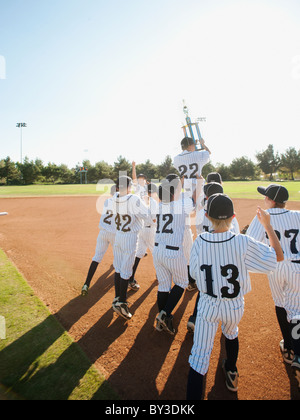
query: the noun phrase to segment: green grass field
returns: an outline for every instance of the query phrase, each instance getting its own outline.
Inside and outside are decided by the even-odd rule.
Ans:
[[[257,186],[267,186],[271,184],[270,182],[264,182],[255,181],[251,182],[224,182],[224,192],[233,198],[250,199],[259,199],[263,197],[257,192]],[[275,183],[285,186],[288,189],[290,197],[290,201],[300,201],[300,182],[283,182],[279,183]]]
[[[104,378],[95,368],[78,345],[74,342],[56,319],[34,294],[31,288],[1,250],[0,251],[0,316],[4,317],[6,326],[5,330],[2,323],[0,327],[0,400],[114,400],[118,398],[108,385]]]
[[[97,185],[93,184],[86,185],[40,185],[18,186],[0,186],[0,197],[29,196],[44,196],[67,195],[95,195],[100,193],[96,191]]]
[[[103,191],[103,186],[97,190],[97,185],[93,184],[86,185],[43,185],[21,186],[0,186],[0,198],[38,196],[45,196],[82,195],[100,195],[101,191]],[[268,186],[271,182],[259,182],[224,182],[224,191],[233,198],[241,198],[256,199],[260,197],[257,191],[257,186],[262,185]],[[300,201],[300,182],[283,182],[282,185],[286,186],[290,193],[290,201]]]

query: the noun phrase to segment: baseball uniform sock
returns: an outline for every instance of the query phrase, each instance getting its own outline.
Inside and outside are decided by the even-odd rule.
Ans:
[[[198,401],[202,400],[204,378],[204,376],[200,374],[191,368],[190,369],[190,370],[188,378],[187,391],[187,395],[186,399],[190,401]]]
[[[189,283],[194,284],[197,282],[191,277],[190,272],[190,267],[188,264],[188,271]]]
[[[159,313],[164,309],[167,303],[169,296],[170,293],[168,292],[158,292],[157,297],[157,301]]]
[[[292,342],[291,335],[290,324],[287,319],[287,313],[285,309],[281,307],[275,307],[278,322],[280,327],[281,331],[284,341],[284,348],[287,350],[292,350]]]
[[[233,340],[230,340],[226,338],[225,343],[226,350],[227,356],[227,360],[225,366],[226,371],[234,372],[238,371],[236,365],[238,357],[239,349],[239,339],[237,338]]]
[[[92,279],[98,267],[99,263],[98,263],[94,261],[93,260],[90,266],[86,281],[85,282],[85,286],[86,284],[89,288]]]
[[[300,321],[296,321],[298,322],[293,322],[289,325],[291,325],[291,329],[292,335],[291,333],[292,341],[292,345],[295,355],[300,356],[300,339],[299,335],[300,331]]]
[[[193,317],[197,318],[195,317],[197,317],[198,305],[200,298],[200,294],[199,292],[196,300],[195,309],[194,307]]]
[[[132,282],[134,279],[135,274],[137,270],[139,264],[141,260],[140,258],[136,257],[135,262],[133,268],[133,273],[129,281]]]
[[[129,282],[129,280],[127,280],[120,278],[120,297],[119,301],[122,303],[126,303],[127,301],[127,293]]]
[[[121,278],[119,273],[115,273],[115,280],[114,278],[115,286],[115,297],[119,297],[120,295],[120,286]]]
[[[174,309],[178,303],[182,296],[184,292],[184,289],[179,286],[175,285],[172,289],[170,293],[165,307],[164,310],[165,311],[167,316],[169,317],[172,313]]]

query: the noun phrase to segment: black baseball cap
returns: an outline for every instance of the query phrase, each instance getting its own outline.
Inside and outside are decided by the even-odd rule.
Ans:
[[[216,182],[220,184],[222,183],[222,178],[220,174],[216,172],[212,172],[207,175],[207,183],[214,182]]]
[[[289,198],[289,194],[287,189],[283,186],[274,184],[272,184],[267,187],[263,187],[261,186],[257,188],[257,191],[261,194],[265,196],[266,196],[272,200],[277,203],[283,204],[287,202]]]
[[[234,210],[234,208],[232,200],[227,195],[223,194],[215,194],[209,197],[207,204],[207,215],[212,218],[214,219],[221,220],[225,220],[229,219],[235,215]]]
[[[211,195],[218,194],[223,194],[223,189],[222,185],[216,182],[211,182],[209,183],[204,185],[204,192],[206,197],[210,197]]]
[[[170,174],[166,176],[166,181],[167,179],[170,183],[171,182],[176,179],[176,180],[180,180],[180,179],[179,175],[175,174]]]

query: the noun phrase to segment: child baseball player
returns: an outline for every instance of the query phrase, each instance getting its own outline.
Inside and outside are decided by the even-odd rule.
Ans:
[[[184,178],[184,189],[187,194],[188,192],[191,199],[197,183],[197,177],[202,176],[202,169],[208,162],[209,164],[211,152],[205,144],[204,140],[200,138],[200,142],[202,149],[201,151],[196,150],[196,146],[193,139],[186,136],[181,142],[182,153],[176,156],[174,159],[173,165],[179,173],[181,178]]]
[[[82,288],[81,295],[86,296],[89,290],[91,282],[97,269],[99,265],[102,261],[104,256],[108,249],[109,245],[114,246],[115,237],[116,231],[115,218],[113,212],[113,198],[114,197],[110,197],[104,203],[103,209],[100,220],[99,227],[100,231],[97,240],[96,250],[89,269],[86,280]],[[112,185],[110,193],[113,196],[116,192],[116,186]]]
[[[147,191],[147,186],[148,182],[147,181],[147,177],[143,174],[136,175],[136,163],[132,161],[132,171],[133,189],[134,193],[138,195],[143,199],[147,198],[148,189]]]
[[[139,231],[142,229],[144,221],[149,221],[150,211],[143,200],[135,194],[131,194],[132,184],[132,179],[126,176],[121,176],[117,182],[117,187],[120,192],[113,197],[113,212],[115,216],[116,232],[114,248],[114,266],[116,274],[115,277],[115,298],[112,306],[114,311],[126,319],[131,319],[132,315],[129,311],[127,300],[127,292],[130,280],[132,276],[135,259],[136,255]]]
[[[186,290],[188,291],[192,291],[196,289],[195,282],[192,278],[190,274],[190,266],[189,268],[190,256],[191,250],[193,245],[194,237],[191,226],[191,214],[186,215],[186,224],[184,233],[183,246],[184,255],[186,259],[188,268],[188,272],[189,282],[188,286]],[[178,175],[174,174],[169,174],[166,178],[169,182],[173,182],[171,180],[178,179]],[[180,199],[189,198],[190,194],[183,192],[182,192],[180,196]],[[201,189],[197,196],[201,195],[202,192]],[[202,179],[201,186],[203,185],[203,179],[202,177],[198,179]],[[182,177],[182,185],[184,181]],[[198,181],[198,189],[200,184]]]
[[[238,388],[238,371],[236,365],[239,351],[238,326],[244,313],[244,295],[251,291],[251,285],[249,272],[268,273],[275,271],[278,261],[282,261],[284,257],[279,241],[270,223],[270,215],[259,207],[257,213],[258,219],[263,225],[270,239],[270,247],[247,236],[239,234],[237,235],[230,231],[231,226],[234,215],[234,207],[230,198],[223,194],[217,194],[210,197],[207,204],[207,216],[213,224],[213,233],[205,232],[198,236],[193,246],[191,257],[191,274],[196,280],[200,295],[194,337],[194,343],[189,361],[190,367],[187,389],[187,400],[200,400],[203,392],[203,379],[209,368],[210,359],[216,333],[220,322],[222,326],[222,331],[226,339],[227,360],[223,362],[223,368],[225,375],[227,388],[231,391],[236,392]]]
[[[280,343],[280,348],[285,362],[291,365],[294,370],[300,388],[300,339],[299,335],[300,327],[300,238],[299,234],[300,222],[300,212],[288,210],[287,205],[289,198],[288,190],[283,186],[275,184],[271,184],[266,188],[262,187],[258,187],[258,192],[264,196],[264,203],[271,218],[271,222],[280,241],[284,254],[284,262],[278,265],[277,270],[269,275],[269,279],[270,287],[275,305],[275,309],[279,325],[282,333],[283,339]],[[259,223],[259,221],[256,216],[247,230],[247,234],[257,240],[269,244],[269,239],[263,227]]]
[[[156,229],[156,223],[154,223],[150,216],[148,220],[144,222],[144,226],[139,233],[138,242],[138,246],[132,276],[130,280],[130,284],[136,287],[140,287],[134,277],[140,262],[147,254],[148,248],[152,254],[153,252],[155,239]],[[153,183],[147,185],[147,197],[143,197],[150,210],[150,215],[156,215],[158,211],[158,198],[157,194],[158,190],[157,186]]]
[[[222,185],[216,182],[210,182],[204,185],[205,203],[209,198],[209,197],[215,194],[223,194],[223,189]],[[198,235],[204,232],[213,232],[213,227],[212,222],[206,216],[206,212],[203,206],[202,211],[201,223],[196,226]],[[189,332],[194,332],[197,313],[198,304],[200,296],[200,292],[199,291],[197,298],[193,314],[190,317],[188,321],[187,328]],[[230,230],[236,234],[240,233],[239,223],[234,215],[232,222]],[[194,279],[194,284],[191,285],[191,287],[195,287],[197,289],[196,281]]]
[[[203,189],[203,195],[200,196],[197,203],[196,208],[196,229],[197,235],[201,234],[203,231],[202,226],[203,222],[205,219],[205,211],[204,209],[207,201],[207,197]],[[206,185],[209,184],[214,183],[218,184],[222,186],[222,178],[220,174],[216,172],[212,172],[207,175],[206,181]],[[214,188],[213,188],[211,189],[210,190],[210,195],[214,195]],[[216,185],[216,193],[223,193],[223,191],[217,191],[218,187]]]
[[[187,263],[183,248],[184,234],[186,226],[186,219],[194,209],[194,203],[192,199],[181,196],[182,184],[179,177],[175,178],[173,176],[169,179],[165,179],[159,188],[159,196],[160,202],[157,217],[157,230],[155,238],[155,248],[153,252],[153,256],[158,282],[158,291],[157,300],[159,313],[156,319],[156,329],[159,331],[165,331],[172,335],[176,334],[173,325],[173,317],[172,313],[179,302],[189,282]]]
[[[206,216],[205,205],[201,210],[202,214],[200,218],[201,220],[200,224],[197,224],[196,227],[197,233],[198,235],[204,232],[210,232],[214,229],[211,222]],[[208,198],[213,195],[219,193],[223,194],[224,190],[222,185],[216,182],[210,182],[204,185],[204,190],[205,202],[207,203]],[[240,232],[240,227],[236,217],[234,217],[232,221],[232,225],[231,229],[234,233],[239,234]]]

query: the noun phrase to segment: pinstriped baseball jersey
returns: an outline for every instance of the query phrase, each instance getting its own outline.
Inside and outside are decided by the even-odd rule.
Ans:
[[[182,248],[183,244],[184,233],[190,216],[194,209],[193,201],[189,198],[180,198],[179,200],[168,203],[160,203],[159,206],[158,213],[156,217],[157,223],[157,230],[155,240],[156,244],[157,243],[174,247]]]
[[[143,228],[139,233],[138,246],[136,254],[137,258],[144,258],[148,248],[153,253],[156,231],[156,223],[153,222],[153,219],[155,219],[158,211],[158,203],[151,197],[149,197],[149,206],[150,212],[153,217],[151,216],[144,222],[145,224]]]
[[[153,258],[158,280],[158,292],[170,292],[172,285],[172,281],[178,286],[184,289],[188,286],[188,274],[187,261],[185,257],[183,248],[184,236],[186,229],[187,218],[194,209],[194,205],[192,199],[182,197],[178,200],[167,204],[163,203],[159,203],[159,210],[157,216],[157,230],[155,238],[155,247],[153,253]]]
[[[99,228],[107,231],[114,234],[116,233],[116,228],[114,211],[114,207],[113,203],[114,201],[114,197],[110,197],[112,198],[107,199],[104,203],[102,214],[100,219]]]
[[[141,198],[143,198],[147,196],[147,185],[143,186],[142,187],[139,183],[133,185],[133,193],[137,195]]]
[[[280,241],[284,254],[285,259],[284,262],[279,263],[276,272],[269,275],[269,282],[271,291],[275,306],[285,308],[287,312],[289,321],[295,318],[300,318],[300,238],[299,234],[300,222],[300,212],[277,208],[267,210],[271,216],[271,223]],[[263,226],[260,229],[258,220],[256,216],[248,228],[247,235],[268,244],[270,244]]]
[[[191,221],[191,215],[189,212],[186,217],[186,223],[184,235],[183,244],[184,255],[187,261],[188,265],[189,265],[191,249],[193,244],[194,236],[191,227],[192,222]],[[180,194],[180,199],[183,200],[189,199],[189,195],[185,193]]]
[[[151,197],[149,197],[149,206],[151,215],[154,215],[156,220],[156,216],[158,212],[159,205],[157,201]],[[155,223],[156,225],[156,222]]]
[[[185,178],[183,187],[188,194],[192,197],[193,192],[197,185],[197,177],[201,177],[203,168],[210,160],[210,153],[205,150],[200,151],[193,151],[195,152],[184,151],[180,154],[174,158],[173,166],[174,166],[180,174],[180,176]]]
[[[133,271],[133,267],[136,255],[138,239],[138,232],[142,229],[144,220],[149,218],[150,211],[141,198],[136,195],[131,194],[121,197],[117,194],[114,198],[113,203],[113,209],[115,216],[116,230],[116,234],[114,246],[114,263],[113,263],[116,273],[119,273],[123,279],[128,280],[131,276]]]
[[[207,373],[215,338],[219,323],[222,322],[222,332],[230,341],[238,337],[239,330],[238,326],[244,314],[244,295],[251,290],[249,272],[268,273],[275,271],[277,264],[277,257],[274,249],[251,238],[240,234],[236,235],[229,231],[225,233],[204,233],[198,236],[192,248],[190,267],[191,276],[196,280],[200,293],[194,337],[194,343],[189,360],[190,365],[194,370],[203,375]]]
[[[285,308],[287,312],[288,318],[289,323],[294,319],[300,319],[300,262],[294,262],[285,260],[284,262],[279,263],[276,271],[269,276],[270,283],[270,287],[275,306]]]
[[[125,196],[121,197],[117,194],[113,198],[113,213],[115,216],[116,231],[117,235],[119,234],[132,233],[136,233],[140,231],[144,225],[142,221],[149,219],[150,213],[149,209],[141,198],[134,194],[129,194]]]
[[[267,246],[247,236],[241,235],[236,235],[231,232],[224,233],[204,233],[198,236],[192,248],[190,263],[190,272],[192,277],[196,280],[198,288],[201,292],[217,299],[237,299],[241,298],[246,294],[251,291],[251,286],[249,272],[263,273],[268,274],[276,270],[277,264],[277,258],[274,249]]]
[[[108,249],[109,245],[114,246],[116,232],[115,217],[113,209],[113,204],[114,198],[110,196],[104,203],[99,224],[100,231],[97,240],[96,249],[95,254],[92,261],[96,262],[100,264],[105,254]]]
[[[210,153],[205,150],[200,151],[193,151],[195,152],[184,151],[178,155],[174,159],[174,166],[179,172],[181,177],[185,177],[187,179],[195,179],[201,176],[203,167],[210,161]]]
[[[271,223],[280,241],[284,254],[286,260],[300,260],[300,211],[292,211],[285,209],[280,209],[276,208],[267,210],[271,217]],[[248,228],[247,235],[252,237],[257,240],[267,244],[270,244],[265,231],[259,222],[257,216],[256,216]]]

